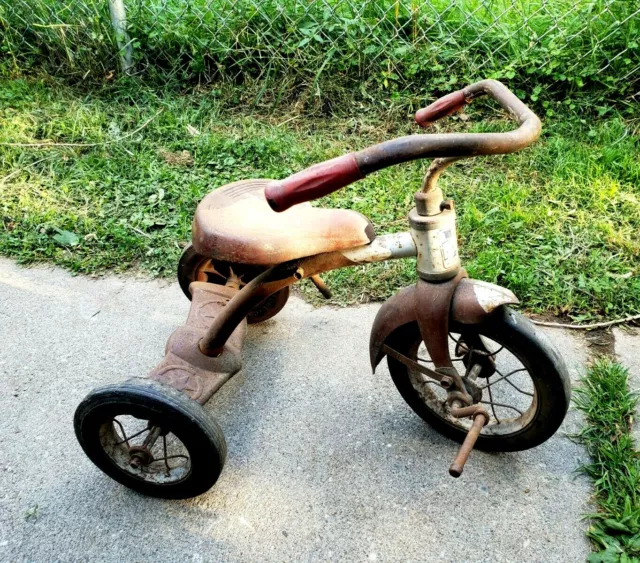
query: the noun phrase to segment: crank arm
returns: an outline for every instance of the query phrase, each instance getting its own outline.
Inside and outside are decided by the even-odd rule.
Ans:
[[[450,475],[456,478],[460,476],[483,427],[489,423],[489,416],[485,408],[477,404],[472,404],[472,399],[466,391],[459,391],[448,389],[449,397],[453,399],[449,413],[456,418],[473,417],[473,423],[449,470]],[[395,350],[386,344],[383,344],[383,351],[396,360],[413,369],[439,382],[445,388],[453,383],[457,385],[464,385],[459,375],[455,377],[448,374],[442,374],[418,363]],[[472,379],[476,378],[479,367],[475,365],[470,369]],[[467,398],[468,406],[460,406]],[[446,387],[447,379],[449,382]]]

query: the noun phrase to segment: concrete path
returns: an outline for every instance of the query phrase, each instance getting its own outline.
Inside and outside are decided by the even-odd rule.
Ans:
[[[385,364],[372,376],[368,361],[368,334],[377,305],[345,309],[314,308],[295,297],[274,320],[251,328],[246,346],[244,370],[229,382],[207,407],[225,431],[230,453],[222,476],[211,492],[189,501],[163,501],[139,496],[102,475],[84,455],[73,436],[72,418],[76,406],[91,388],[145,374],[161,358],[165,339],[185,319],[190,304],[175,284],[111,277],[97,280],[72,276],[58,269],[24,269],[0,258],[0,561],[273,561],[582,562],[589,552],[581,516],[588,511],[589,483],[574,473],[585,453],[562,434],[579,428],[577,413],[571,411],[561,432],[536,450],[509,454],[474,453],[463,477],[455,481],[446,473],[458,446],[429,428],[407,407],[392,384]],[[580,335],[549,329],[575,377],[582,372],[588,353]]]
[[[640,394],[640,329],[624,327],[626,328],[614,328],[613,333],[615,340],[615,354],[618,359],[629,371],[629,386],[632,391]],[[636,446],[636,448],[640,447],[640,424],[635,423],[633,430],[633,435]],[[636,421],[640,419],[640,403],[637,408]]]

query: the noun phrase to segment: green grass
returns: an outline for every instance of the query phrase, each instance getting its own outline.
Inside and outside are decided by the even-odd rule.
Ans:
[[[269,113],[261,109],[239,111],[218,91],[178,94],[116,88],[87,95],[50,81],[0,81],[0,143],[46,140],[61,142],[111,142],[95,148],[17,148],[0,145],[0,252],[24,262],[47,259],[77,272],[91,273],[136,268],[153,275],[173,276],[181,248],[190,238],[191,217],[199,200],[210,190],[235,180],[251,177],[283,177],[313,163],[415,130],[408,115],[392,121],[364,108],[353,118],[312,119],[292,106],[287,113]],[[640,168],[636,122],[613,115],[594,121],[575,116],[545,120],[543,138],[533,147],[516,155],[478,159],[457,165],[440,180],[446,195],[456,200],[459,217],[459,240],[465,265],[472,276],[509,287],[519,296],[527,310],[569,315],[578,320],[640,312]],[[358,210],[372,219],[378,233],[407,229],[405,219],[427,163],[417,162],[382,171],[325,199],[321,204]],[[414,262],[407,260],[338,271],[326,276],[339,304],[383,299],[415,279]],[[439,130],[480,131],[506,129],[510,124],[481,106],[470,110],[470,120],[451,119]],[[194,166],[170,165],[159,151],[190,151]],[[146,128],[122,142],[112,142],[160,112]],[[199,136],[188,133],[188,124],[199,130]]]
[[[640,454],[635,451],[630,431],[638,398],[628,391],[628,372],[619,364],[604,359],[595,363],[588,371],[582,387],[576,390],[574,402],[586,417],[586,425],[578,437],[587,450],[592,461],[582,469],[593,480],[598,513],[590,515],[591,524],[588,533],[596,552],[590,556],[589,563],[624,563],[640,560]]]

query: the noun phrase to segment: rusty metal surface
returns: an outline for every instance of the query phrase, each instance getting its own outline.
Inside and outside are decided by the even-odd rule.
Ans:
[[[314,274],[309,278],[321,294],[325,299],[331,299],[332,293],[330,289],[322,279],[319,274]]]
[[[450,413],[453,417],[458,418],[474,417],[479,414],[483,414],[486,418],[486,424],[489,420],[489,416],[486,410],[482,405],[475,404],[471,406],[461,407],[454,407],[450,409]]]
[[[538,117],[503,84],[495,80],[483,80],[442,98],[416,114],[418,122],[423,124],[432,119],[438,119],[480,96],[488,95],[495,99],[520,125],[516,130],[502,133],[457,133],[413,135],[398,138],[372,146],[357,152],[347,154],[332,160],[316,164],[283,180],[275,182],[268,189],[275,209],[285,209],[292,203],[312,200],[342,188],[373,172],[401,163],[422,158],[472,157],[481,155],[504,154],[518,151],[532,144],[540,135],[541,123]]]
[[[453,297],[452,304],[452,317],[464,324],[476,324],[481,322],[487,315],[492,313],[496,308],[503,305],[520,303],[518,298],[509,290],[496,285],[478,280],[464,279],[459,284]]]
[[[426,194],[432,194],[437,188],[437,182],[442,173],[450,166],[464,157],[451,157],[447,158],[438,158],[433,160],[422,182],[421,193]],[[430,205],[427,203],[425,211],[427,215],[438,214],[440,205],[437,201],[437,196],[436,201]]]
[[[376,316],[371,329],[369,347],[370,361],[373,372],[384,356],[383,350],[383,346],[388,337],[397,329],[402,326],[415,321],[416,317],[415,294],[416,286],[412,285],[401,290],[385,302],[379,310]]]
[[[452,201],[447,201],[448,208],[443,210],[438,214],[430,216],[419,214],[417,206],[410,210],[408,217],[412,236],[416,245],[417,253],[416,269],[419,277],[427,281],[442,282],[455,278],[461,268],[461,264],[457,241],[455,208]],[[422,194],[419,191],[416,195],[416,204]]]
[[[393,358],[409,367],[409,368],[421,373],[441,383],[442,388],[448,388],[453,382],[451,378],[429,368],[400,353],[396,350],[384,343],[383,348],[384,352]]]
[[[468,275],[462,268],[453,279],[439,283],[430,283],[421,279],[417,280],[415,296],[416,318],[423,340],[430,357],[433,361],[436,369],[445,368],[453,368],[448,346],[450,310],[453,296],[459,282]]]
[[[480,406],[473,416],[473,422],[471,427],[452,464],[449,469],[449,474],[454,477],[460,477],[463,471],[465,465],[478,438],[483,427],[488,423],[489,417],[485,410]]]
[[[215,190],[205,197],[198,206],[193,223],[192,242],[195,249],[204,256],[224,261],[255,265],[272,265],[307,256],[365,245],[375,238],[373,227],[367,218],[356,212],[348,210],[315,208],[307,204],[298,205],[282,213],[277,213],[270,208],[264,196],[264,189],[270,180],[254,179],[236,182]]]
[[[375,239],[372,243],[341,251],[329,252],[283,263],[272,267],[255,278],[238,293],[212,324],[200,346],[203,353],[213,356],[220,353],[228,337],[237,326],[255,306],[272,294],[289,286],[304,278],[309,278],[324,272],[344,267],[354,266],[362,263],[375,262],[414,256],[417,251],[409,233],[398,233],[391,235],[385,235]]]
[[[206,403],[209,399],[229,378],[242,368],[242,346],[246,333],[246,321],[242,321],[235,327],[228,339],[223,353],[215,358],[208,357],[200,352],[198,345],[212,321],[224,308],[238,290],[223,286],[202,282],[192,282],[190,289],[193,297],[187,323],[175,330],[167,342],[165,349],[165,357],[147,376],[151,378],[167,384],[183,392],[192,399],[202,404]]]
[[[365,175],[396,164],[422,158],[467,157],[496,154],[505,154],[518,151],[533,143],[540,135],[541,123],[538,117],[522,102],[500,82],[493,80],[486,80],[470,85],[462,91],[467,101],[479,96],[487,94],[494,98],[520,125],[518,129],[502,133],[463,133],[429,134],[406,136],[378,144],[354,154],[360,170]]]
[[[251,309],[258,305],[265,299],[274,293],[294,283],[304,276],[300,273],[299,261],[294,261],[275,266],[261,273],[234,295],[233,299],[221,309],[199,341],[198,348],[202,355],[213,357],[224,355],[226,349],[229,344],[229,340],[239,324],[243,322]]]
[[[452,298],[450,316],[451,320],[464,324],[478,324],[498,307],[502,305],[519,303],[513,292],[495,285],[464,277],[458,284]],[[403,289],[384,303],[377,314],[371,330],[369,350],[371,366],[374,371],[384,356],[383,346],[388,337],[398,328],[408,323],[416,321],[416,286],[412,285]],[[484,307],[478,302],[478,295],[482,295],[487,288],[491,289],[491,295],[496,296],[491,301],[483,300]]]
[[[417,253],[416,245],[409,231],[399,233],[388,234],[379,236],[368,245],[349,249],[341,251],[342,255],[355,264],[362,264],[409,257],[415,257]]]

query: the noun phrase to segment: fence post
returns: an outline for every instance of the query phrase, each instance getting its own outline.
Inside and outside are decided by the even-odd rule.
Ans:
[[[116,41],[118,46],[121,68],[125,74],[129,74],[133,66],[133,48],[127,30],[125,5],[123,0],[108,0],[112,25],[115,33]]]

